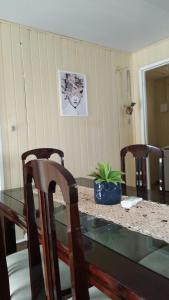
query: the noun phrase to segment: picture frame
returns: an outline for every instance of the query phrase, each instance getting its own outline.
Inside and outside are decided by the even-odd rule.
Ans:
[[[86,75],[79,73],[75,72],[65,71],[59,70],[59,87],[60,109],[60,115],[63,116],[71,116],[84,117],[88,116],[87,86]]]

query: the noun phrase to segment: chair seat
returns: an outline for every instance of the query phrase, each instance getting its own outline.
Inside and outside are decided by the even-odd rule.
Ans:
[[[7,263],[9,276],[10,288],[11,299],[14,300],[31,300],[31,294],[30,281],[29,268],[28,253],[28,249],[21,251],[8,256],[7,257]],[[70,272],[69,268],[63,261],[59,260],[60,277],[61,281],[61,286],[62,290],[68,289],[71,287]],[[42,299],[40,295],[39,294],[39,299],[36,300],[40,300]]]
[[[93,300],[105,300],[112,299],[108,297],[103,293],[95,287],[91,287],[89,290],[90,299]],[[72,300],[72,298],[67,299],[70,300]]]

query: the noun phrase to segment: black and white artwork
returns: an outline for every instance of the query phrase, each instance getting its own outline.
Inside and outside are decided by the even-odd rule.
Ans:
[[[86,116],[88,115],[87,102],[87,93],[86,80],[86,76],[83,74],[71,72],[63,71],[59,71],[59,77],[60,99],[60,112],[62,116]]]

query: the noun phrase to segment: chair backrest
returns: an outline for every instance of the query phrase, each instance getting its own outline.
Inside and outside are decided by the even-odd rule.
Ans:
[[[83,245],[80,228],[80,224],[78,208],[78,194],[75,180],[69,171],[59,164],[50,160],[33,160],[24,165],[24,179],[25,199],[27,215],[28,237],[28,243],[30,267],[32,294],[36,300],[37,291],[34,291],[34,279],[42,281],[43,276],[39,244],[38,228],[37,224],[34,201],[33,183],[38,190],[40,207],[39,211],[40,215],[40,229],[43,248],[45,283],[45,290],[47,299],[50,300],[61,299],[61,293],[59,271],[57,249],[56,245],[57,239],[55,227],[54,217],[53,193],[57,192],[59,185],[66,206],[69,259],[71,273],[72,291],[73,299],[89,300],[88,287],[88,280],[83,251]]]
[[[25,162],[28,157],[32,155],[33,155],[38,159],[48,159],[50,158],[52,154],[58,154],[60,158],[61,164],[62,165],[64,166],[64,155],[63,151],[59,150],[60,149],[50,148],[36,148],[38,149],[34,149],[24,152],[21,156],[22,162],[24,166],[25,164]]]
[[[23,169],[26,162],[26,159],[30,156],[34,155],[36,159],[50,159],[51,155],[53,154],[57,154],[60,158],[60,162],[63,167],[64,165],[64,152],[62,150],[53,148],[38,148],[36,149],[32,149],[23,153],[21,156],[22,161],[22,165]],[[26,215],[26,209],[24,205],[24,215]]]
[[[121,161],[121,170],[125,173],[126,172],[125,163],[125,159],[126,155],[128,152],[132,153],[133,157],[135,158],[136,178],[136,188],[139,189],[147,190],[147,158],[150,153],[154,153],[157,157],[158,158],[159,170],[159,188],[160,192],[165,190],[164,183],[164,155],[163,151],[159,148],[154,146],[142,144],[133,144],[135,145],[130,145],[125,147],[120,151]],[[123,192],[126,192],[126,185],[124,185],[123,188]],[[124,181],[126,182],[126,176],[124,173]]]

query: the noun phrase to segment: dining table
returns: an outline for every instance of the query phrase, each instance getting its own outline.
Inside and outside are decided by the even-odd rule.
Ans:
[[[139,300],[143,299],[152,300],[169,300],[169,245],[166,241],[135,231],[109,220],[79,211],[83,242],[83,246],[90,284],[94,285],[106,294],[110,299],[119,300]],[[27,228],[24,203],[24,190],[22,186],[21,188],[16,188],[4,190],[0,192],[0,217],[3,224],[6,248],[6,255],[16,252],[16,245],[15,226],[17,225],[26,232]],[[54,216],[56,228],[57,242],[57,248],[59,256],[65,263],[69,264],[69,254],[67,234],[67,227],[65,206],[61,203],[55,202],[54,209]],[[160,192],[156,189],[142,194],[142,196],[145,200],[163,204],[169,204],[169,192]],[[93,188],[93,181],[87,178],[76,178],[78,186]],[[127,187],[127,195],[132,196],[138,195],[135,187]]]

